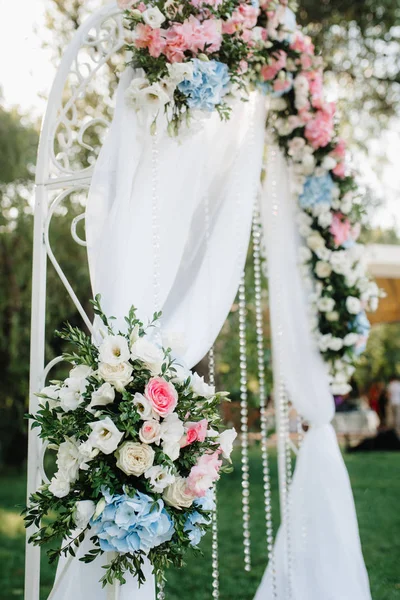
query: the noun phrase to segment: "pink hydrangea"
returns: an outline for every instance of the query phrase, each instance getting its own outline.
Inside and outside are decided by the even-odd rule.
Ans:
[[[306,123],[305,130],[305,136],[312,147],[316,149],[327,146],[331,141],[334,134],[334,126],[333,117],[335,113],[335,103],[328,103],[323,105],[322,109],[317,111],[315,115]]]
[[[219,458],[220,450],[219,450],[211,454],[206,454],[200,457],[196,465],[191,470],[187,480],[187,491],[197,497],[201,497],[205,495],[208,489],[210,489],[215,481],[219,478],[219,470],[223,462]]]
[[[307,71],[303,74],[307,79],[309,84],[309,88],[311,99],[312,104],[314,108],[321,108],[323,103],[323,81],[322,72],[318,70],[319,71]]]
[[[187,422],[185,425],[185,434],[182,439],[180,444],[182,448],[193,443],[197,441],[204,442],[207,432],[208,423],[207,419],[203,419],[198,422]]]
[[[259,9],[248,4],[240,4],[240,6],[233,12],[232,17],[232,21],[240,26],[245,29],[251,29],[256,26],[259,14]]]
[[[276,92],[282,92],[284,93],[290,90],[292,86],[292,82],[290,80],[286,79],[277,79],[273,84],[273,90]]]
[[[345,162],[338,162],[332,171],[336,176],[343,179],[345,177],[346,173],[346,166]]]
[[[137,48],[147,48],[151,56],[155,58],[159,57],[164,50],[166,43],[166,41],[162,34],[161,29],[152,29],[149,25],[145,24],[138,24],[135,30],[135,35],[134,42]]]

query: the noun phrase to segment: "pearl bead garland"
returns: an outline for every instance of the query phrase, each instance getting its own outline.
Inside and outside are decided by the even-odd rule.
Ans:
[[[267,440],[268,442],[268,425],[266,413],[266,395],[264,351],[263,313],[262,308],[262,283],[261,262],[262,232],[258,204],[257,199],[254,207],[252,228],[253,244],[253,259],[255,291],[256,333],[259,389],[259,395],[261,434],[261,450],[263,474],[264,499],[265,511],[266,535],[268,558],[272,576],[272,587],[273,599],[277,599],[276,572],[274,549],[270,474]]]
[[[157,130],[156,129],[152,136],[152,159],[151,163],[152,167],[152,236],[153,258],[153,282],[154,304],[154,311],[160,311],[160,235],[159,212],[159,159],[158,136]]]
[[[242,502],[243,524],[244,567],[247,572],[251,570],[250,536],[249,519],[249,470],[248,449],[249,445],[248,434],[248,405],[247,382],[247,354],[246,331],[246,308],[245,279],[243,273],[239,287],[239,348],[240,370],[240,397],[241,419],[241,447],[242,453],[241,457],[242,475]]]

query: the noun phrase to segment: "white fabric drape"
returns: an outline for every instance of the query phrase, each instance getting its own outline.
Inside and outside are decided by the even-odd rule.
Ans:
[[[162,119],[158,119],[157,156],[159,244],[160,271],[159,300],[163,316],[161,324],[163,334],[184,334],[185,350],[180,354],[190,369],[209,351],[226,318],[236,294],[245,262],[250,231],[253,205],[261,169],[266,111],[264,97],[254,93],[248,102],[235,102],[229,122],[221,122],[216,114],[206,120],[201,131],[179,143],[167,136]],[[124,102],[124,93],[135,73],[129,68],[123,75],[119,86],[115,115],[109,134],[98,159],[92,181],[86,214],[86,233],[89,264],[93,293],[102,295],[102,307],[106,314],[115,316],[117,326],[124,328],[123,318],[133,304],[138,310],[139,316],[145,320],[151,318],[155,308],[153,281],[153,239],[152,184],[155,157],[153,143],[147,124],[139,123],[136,113]],[[52,600],[108,600],[107,590],[102,590],[98,582],[104,572],[101,567],[105,560],[97,559],[88,568],[77,560],[67,562],[61,559],[56,582],[62,577],[62,585],[56,587]],[[154,600],[154,579],[146,563],[148,578],[145,587],[137,590],[136,581],[127,574],[127,583],[119,589],[119,600]],[[78,580],[85,583],[84,592],[80,592]]]
[[[306,299],[298,266],[299,242],[295,219],[296,202],[290,191],[290,170],[279,148],[269,147],[267,173],[262,195],[262,218],[268,257],[270,310],[273,340],[274,362],[285,385],[292,403],[310,425],[299,452],[290,493],[288,526],[290,533],[290,548],[286,541],[285,528],[281,527],[275,547],[276,582],[279,600],[370,600],[369,584],[361,550],[357,521],[350,483],[333,428],[330,423],[334,413],[333,399],[329,392],[329,384],[325,365],[313,342],[308,321]],[[267,570],[255,600],[273,600],[271,568]]]

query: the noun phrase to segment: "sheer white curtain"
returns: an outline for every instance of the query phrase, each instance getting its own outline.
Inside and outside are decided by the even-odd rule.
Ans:
[[[271,146],[268,150],[267,174],[262,195],[262,218],[268,257],[270,309],[273,339],[274,363],[280,372],[275,375],[282,377],[292,403],[311,427],[306,434],[298,456],[290,494],[288,526],[290,533],[290,548],[286,541],[284,526],[279,532],[275,548],[276,580],[279,600],[370,600],[369,584],[361,549],[354,503],[348,475],[338,445],[335,433],[330,423],[334,413],[334,403],[330,393],[326,368],[311,336],[307,314],[307,303],[298,266],[299,241],[295,219],[296,200],[290,192],[290,170],[284,157],[277,147]],[[267,570],[255,600],[274,600],[271,568]]]
[[[122,77],[117,95],[117,104],[113,123],[96,165],[89,196],[86,217],[86,231],[90,272],[94,294],[101,293],[103,308],[107,314],[115,316],[119,327],[124,328],[123,318],[133,303],[144,320],[151,318],[155,308],[153,281],[154,258],[153,237],[153,179],[155,163],[158,178],[157,209],[160,266],[159,301],[163,315],[161,326],[163,334],[184,334],[185,350],[180,355],[190,369],[207,353],[223,324],[236,294],[244,266],[250,232],[253,204],[261,170],[266,112],[264,97],[254,93],[248,102],[235,102],[230,121],[222,123],[216,114],[206,120],[201,131],[179,143],[165,133],[163,120],[159,119],[156,147],[147,126],[139,122],[136,113],[124,102],[124,93],[135,73],[128,69]],[[75,559],[69,562],[60,560],[53,600],[108,600],[113,590],[102,590],[98,582],[103,574],[104,557],[95,560],[89,567]],[[146,562],[147,578],[145,586],[138,590],[136,582],[131,576],[118,592],[118,600],[154,600],[154,578],[151,574],[150,565]]]

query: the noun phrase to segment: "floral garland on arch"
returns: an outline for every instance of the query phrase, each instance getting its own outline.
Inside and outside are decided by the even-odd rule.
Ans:
[[[163,349],[153,341],[151,334],[161,314],[156,314],[153,321],[147,328],[137,319],[133,307],[127,318],[127,333],[114,333],[111,322],[102,312],[98,297],[94,303],[95,312],[104,323],[103,340],[98,348],[82,330],[68,326],[58,335],[75,346],[75,352],[63,356],[74,366],[65,380],[53,382],[39,393],[42,402],[37,414],[29,416],[42,439],[57,452],[57,472],[49,484],[42,485],[30,498],[30,503],[24,512],[26,526],[35,525],[37,529],[30,539],[32,544],[56,546],[46,552],[51,562],[63,555],[73,555],[87,534],[93,546],[80,560],[90,562],[105,552],[114,553],[102,579],[103,586],[116,580],[125,583],[124,573],[129,572],[138,578],[139,584],[144,581],[143,560],[148,557],[159,579],[168,565],[182,566],[187,550],[196,549],[202,537],[211,526],[211,512],[215,508],[212,488],[222,472],[231,471],[230,456],[236,433],[234,429],[223,429],[220,413],[220,402],[227,399],[227,393],[218,393],[200,377],[181,366],[171,356],[171,350]]]
[[[289,11],[285,1],[263,0],[257,27],[260,41],[253,74],[256,84],[272,95],[271,110],[268,127],[272,129],[280,146],[291,163],[293,174],[293,192],[299,207],[298,222],[299,230],[304,242],[300,255],[303,276],[311,292],[312,312],[312,324],[320,351],[329,366],[332,394],[347,394],[351,388],[348,382],[354,372],[358,357],[365,349],[370,327],[366,311],[376,311],[381,293],[376,284],[368,277],[362,260],[363,246],[357,242],[364,213],[361,194],[347,161],[346,144],[338,135],[335,118],[336,108],[334,102],[327,102],[324,96],[322,59],[316,55],[312,40],[296,26],[294,14]]]

